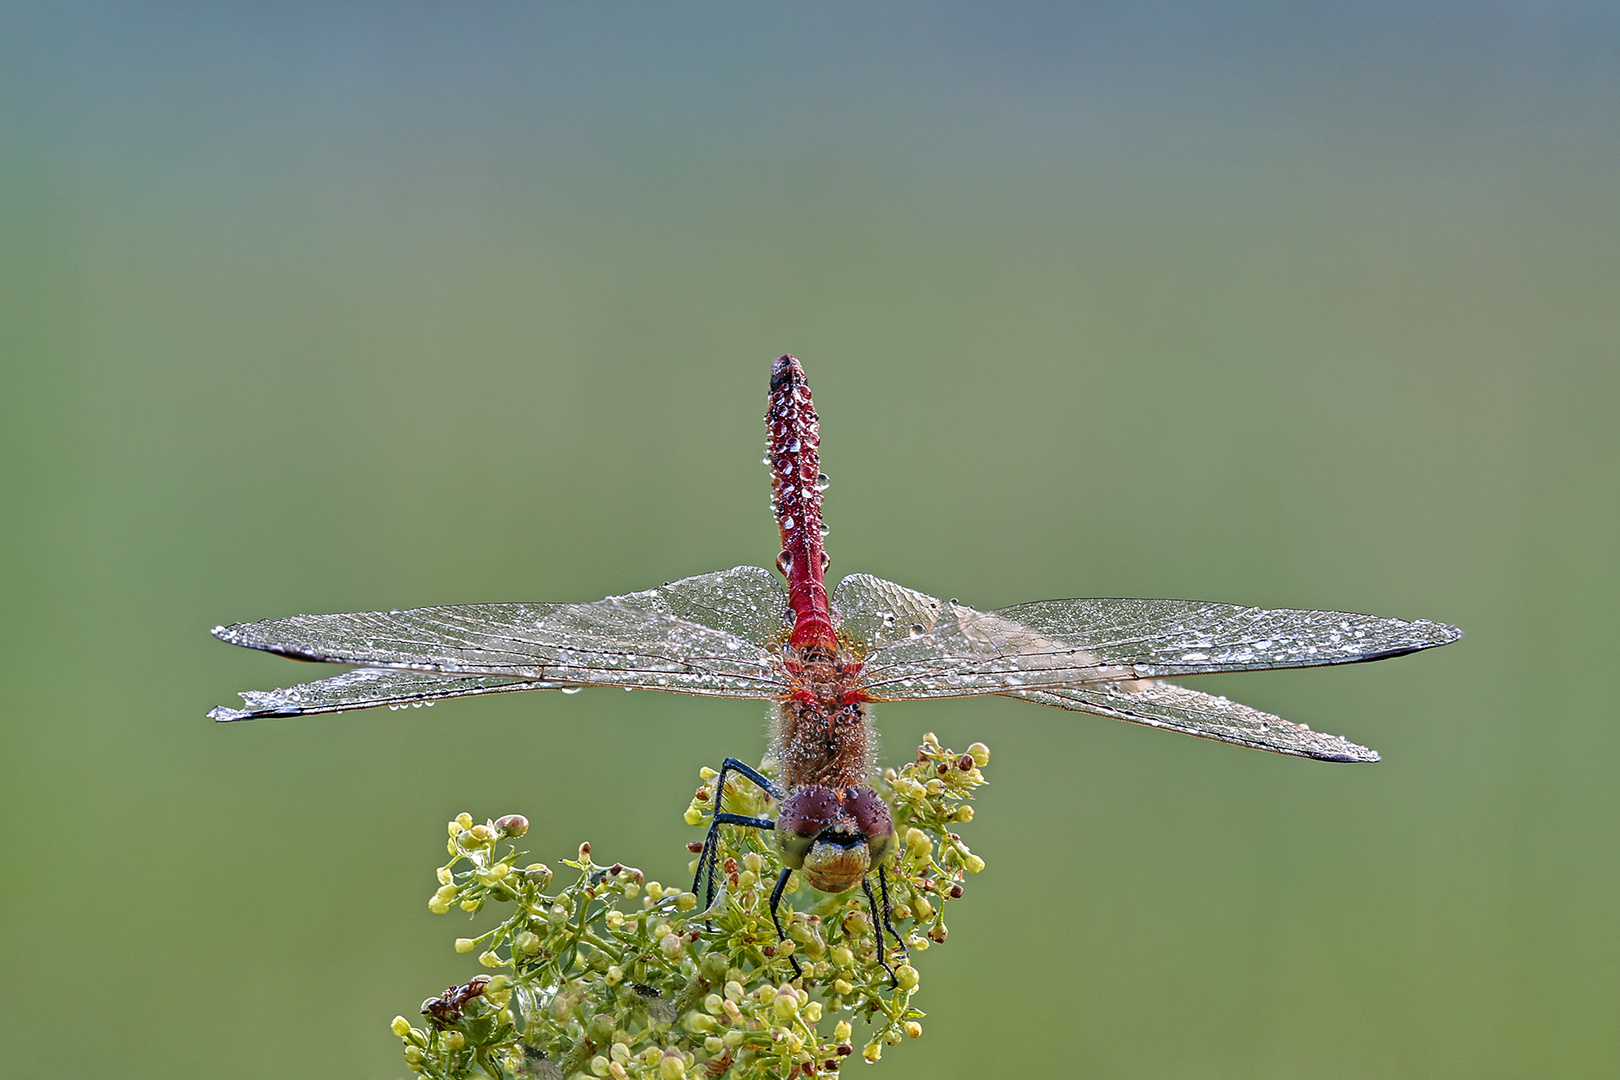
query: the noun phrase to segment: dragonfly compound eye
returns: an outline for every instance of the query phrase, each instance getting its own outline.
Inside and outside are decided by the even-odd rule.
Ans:
[[[808,785],[793,793],[782,803],[777,818],[775,832],[785,865],[795,869],[802,869],[805,858],[822,832],[834,826],[839,815],[839,799],[833,791],[823,785]]]
[[[881,862],[891,846],[895,836],[895,831],[889,807],[875,791],[867,788],[850,788],[844,794],[843,804],[846,813],[852,816],[857,826],[866,839],[871,851],[871,861],[875,864]]]

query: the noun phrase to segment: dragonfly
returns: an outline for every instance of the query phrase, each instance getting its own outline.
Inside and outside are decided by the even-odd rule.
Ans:
[[[769,904],[780,935],[779,903],[794,871],[815,890],[837,894],[861,885],[872,911],[880,958],[889,905],[885,863],[897,840],[891,811],[875,787],[874,703],[992,695],[1107,717],[1265,751],[1335,762],[1377,762],[1375,750],[1169,680],[1202,674],[1323,666],[1380,660],[1454,642],[1462,631],[1444,623],[1315,610],[1271,610],[1225,603],[1166,599],[1058,599],[982,611],[858,572],[828,590],[818,418],[802,364],[786,354],[772,364],[766,421],[773,510],[781,542],[775,570],[743,566],[674,581],[652,589],[585,603],[490,603],[291,617],[214,627],[214,636],[228,643],[301,660],[358,666],[355,670],[283,689],[242,693],[245,709],[215,708],[207,715],[217,721],[300,716],[527,690],[618,687],[770,702],[772,777],[732,756],[724,760],[693,887],[713,906],[719,829],[728,826],[772,831],[783,862]],[[726,813],[721,803],[733,772],[761,787],[775,808],[776,817]],[[882,920],[870,880],[875,875],[882,898]]]

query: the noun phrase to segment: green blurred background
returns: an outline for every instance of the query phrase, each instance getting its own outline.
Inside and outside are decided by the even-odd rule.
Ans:
[[[449,815],[527,813],[535,857],[555,860],[589,837],[598,853],[679,881],[692,832],[679,822],[700,764],[762,749],[759,705],[646,694],[517,695],[408,712],[213,726],[204,710],[317,672],[212,641],[212,624],[293,613],[489,600],[584,600],[774,556],[760,423],[771,357],[800,355],[822,410],[833,576],[863,570],[981,607],[1064,595],[1180,596],[1445,619],[1469,632],[1456,647],[1374,666],[1211,679],[1196,684],[1377,747],[1385,762],[1358,768],[1282,758],[1002,700],[896,705],[880,711],[890,761],[928,730],[996,752],[968,841],[990,862],[923,968],[927,1034],[884,1060],[887,1077],[1596,1077],[1620,1074],[1620,920],[1616,920],[1620,500],[1620,15],[1602,4],[696,6],[12,4],[0,8],[0,848],[0,976],[6,1077],[396,1077],[406,1074],[387,1021],[475,969],[449,949],[458,924],[425,910]]]

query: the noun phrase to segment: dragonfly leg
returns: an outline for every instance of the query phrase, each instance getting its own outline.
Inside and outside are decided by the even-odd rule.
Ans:
[[[887,891],[886,872],[885,868],[881,863],[878,869],[879,889],[882,902],[882,914],[884,923],[900,948],[902,956],[909,956],[909,952],[902,937],[893,925],[891,918],[891,906]]]
[[[784,868],[778,878],[770,898],[770,911],[780,941],[788,940],[778,914],[779,903],[792,873],[791,868]],[[790,954],[788,958],[797,976],[802,978],[803,974],[801,966],[796,956]]]
[[[880,881],[884,888],[885,897],[884,912],[880,919],[876,900],[870,882],[870,876],[862,877],[862,886],[871,909],[878,962],[889,976],[892,985],[897,986],[899,982],[887,961],[884,944],[883,925],[889,922],[887,907],[886,882]],[[895,934],[895,939],[899,941],[899,935]],[[891,934],[894,928],[890,925]]]
[[[771,780],[758,771],[737,759],[728,757],[723,762],[715,783],[714,814],[699,858],[692,891],[696,894],[703,888],[705,910],[712,905],[714,898],[719,826],[727,824],[773,830],[774,822],[767,818],[754,818],[724,813],[723,800],[728,773],[737,772],[745,776],[778,802],[782,799],[780,790]]]

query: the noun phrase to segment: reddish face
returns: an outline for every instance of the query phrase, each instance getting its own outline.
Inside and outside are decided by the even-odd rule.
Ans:
[[[810,886],[827,893],[841,893],[857,885],[887,854],[896,835],[888,806],[874,790],[850,787],[840,793],[821,785],[807,785],[788,797],[782,804],[776,823],[776,835],[786,865],[802,872]]]

